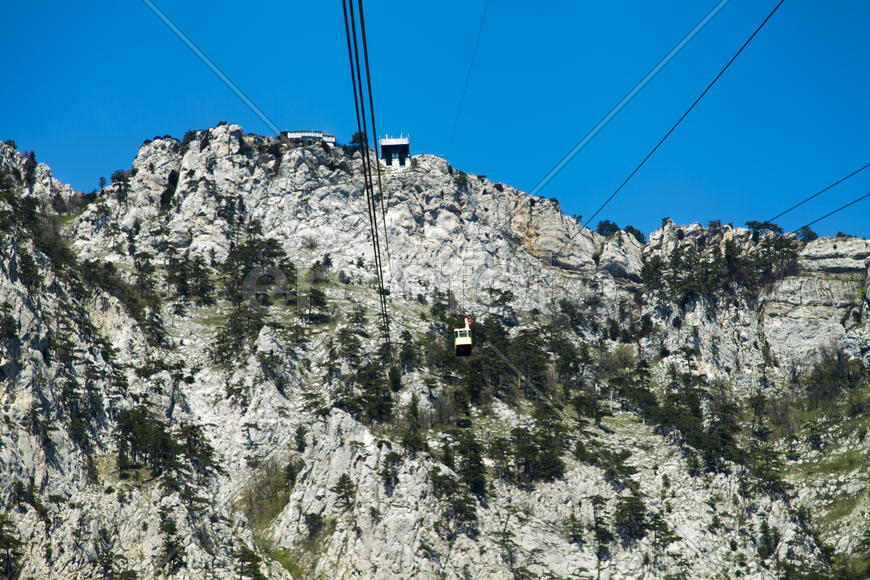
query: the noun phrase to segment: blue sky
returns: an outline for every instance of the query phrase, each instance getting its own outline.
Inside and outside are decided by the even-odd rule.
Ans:
[[[718,219],[737,225],[770,217],[870,161],[870,110],[867,106],[870,71],[870,3],[857,0],[786,0],[781,9],[653,158],[598,217],[651,232],[667,216],[680,223]],[[4,57],[4,87],[0,94],[0,139],[12,139],[51,166],[58,178],[88,192],[115,169],[129,167],[143,139],[212,126],[223,120],[241,124],[248,132],[268,134],[270,130],[139,0],[5,4],[0,44]],[[528,190],[714,6],[715,0],[687,0],[537,3],[491,0],[473,74],[448,160],[456,167]],[[282,128],[317,128],[334,132],[342,142],[349,141],[355,127],[340,1],[155,1],[162,10]],[[485,1],[391,2],[368,1],[365,8],[379,131],[411,134],[412,151],[445,155]],[[540,194],[559,199],[566,214],[591,215],[664,134],[773,7],[775,0],[733,0]],[[777,221],[792,230],[870,191],[870,169]],[[812,227],[823,236],[845,232],[870,237],[869,199]]]

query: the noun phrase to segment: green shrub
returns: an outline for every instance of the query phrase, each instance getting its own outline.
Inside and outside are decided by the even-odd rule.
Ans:
[[[304,569],[299,565],[293,557],[291,551],[287,549],[283,549],[271,553],[270,556],[282,566],[286,571],[290,573],[294,580],[300,580],[304,577],[305,573]]]
[[[32,186],[35,182],[36,175],[36,171],[38,164],[36,160],[34,152],[30,150],[23,166],[23,178],[25,183]]]
[[[565,465],[561,458],[562,448],[557,435],[539,427],[533,433],[524,427],[518,427],[511,430],[513,462],[514,466],[513,479],[519,483],[529,483],[540,480],[549,481],[559,478],[564,474]]]
[[[22,250],[18,254],[18,276],[22,283],[32,292],[38,291],[42,285],[43,280],[36,263],[31,255]]]
[[[598,224],[596,230],[597,233],[605,237],[609,236],[615,233],[620,230],[619,226],[615,223],[609,220],[601,220]]]
[[[473,540],[477,538],[479,534],[478,521],[476,509],[477,503],[473,497],[463,492],[448,497],[444,503],[442,509],[442,520],[450,525],[452,529],[447,530],[448,540],[455,538],[457,534],[461,533],[467,536]]]
[[[16,481],[13,487],[13,493],[16,503],[20,505],[23,502],[31,506],[43,522],[48,526],[50,522],[48,509],[41,501],[35,489],[33,480],[32,479],[26,487],[21,481]]]
[[[295,458],[290,460],[289,460],[284,470],[284,477],[287,486],[291,488],[295,485],[297,477],[305,466],[304,461],[300,458]]]
[[[229,297],[232,302],[237,303],[243,299],[242,291],[245,278],[254,268],[276,268],[282,271],[288,281],[296,280],[296,269],[294,264],[286,259],[286,254],[278,241],[273,238],[264,238],[261,224],[257,221],[252,221],[245,229],[241,243],[231,242],[227,257],[220,268]]]
[[[614,525],[616,533],[622,540],[625,545],[629,544],[644,537],[647,531],[646,508],[644,502],[638,497],[634,495],[619,498],[615,509],[614,520]]]
[[[645,235],[638,229],[630,225],[628,225],[622,230],[636,238],[639,243],[644,244],[646,241]]]
[[[805,385],[807,404],[810,409],[830,408],[846,394],[866,384],[869,373],[861,361],[848,358],[842,351],[822,350],[821,359],[801,381]]]
[[[146,287],[132,285],[120,278],[113,263],[100,263],[92,261],[86,261],[82,264],[81,271],[82,279],[86,286],[100,288],[114,296],[123,304],[127,311],[139,324],[150,343],[155,344],[165,344],[165,330],[159,315],[161,304],[160,297],[152,290]]]
[[[297,452],[302,453],[306,450],[306,438],[307,428],[303,425],[299,425],[296,429],[294,435],[295,443]]]
[[[467,430],[462,432],[458,438],[456,449],[459,458],[457,468],[460,479],[468,488],[471,493],[482,500],[486,495],[486,472],[482,457],[483,448],[476,440],[471,432]]]
[[[379,473],[384,484],[387,495],[391,495],[398,482],[398,469],[402,461],[402,456],[398,453],[391,451],[384,456],[383,467]]]
[[[175,170],[171,170],[168,176],[167,184],[160,196],[160,207],[162,211],[167,210],[174,197],[177,187],[179,176],[178,172]]]
[[[336,504],[344,506],[346,508],[352,507],[357,487],[348,474],[344,473],[340,477],[336,485],[329,490],[337,495]]]
[[[267,577],[261,572],[260,567],[262,560],[255,552],[243,544],[239,550],[234,555],[237,561],[236,570],[240,577],[245,578],[250,578],[254,580],[266,580]]]
[[[204,259],[198,255],[191,259],[187,251],[180,258],[170,251],[167,263],[167,282],[174,287],[177,295],[183,298],[195,298],[199,303],[208,305],[214,303],[214,288],[209,269]]]
[[[372,363],[364,366],[344,379],[348,388],[345,394],[336,401],[335,406],[348,412],[358,419],[380,422],[388,421],[392,417],[393,405],[392,394],[385,376],[383,365]]]
[[[238,362],[240,354],[245,352],[250,343],[257,337],[265,321],[262,308],[255,304],[243,302],[235,305],[226,322],[218,331],[211,348],[210,355],[213,361],[225,367],[229,367],[234,362]]]
[[[120,169],[113,172],[110,177],[112,184],[119,184],[123,187],[127,186],[132,175],[131,170],[120,170]]]
[[[177,457],[182,454],[182,447],[170,434],[163,423],[152,417],[145,407],[140,406],[132,409],[126,409],[119,414],[116,423],[116,437],[118,441],[118,466],[122,472],[140,462],[150,466],[158,474],[162,473],[167,470],[174,470],[180,467]]]
[[[18,324],[12,313],[12,305],[5,301],[0,307],[0,341],[5,341],[15,339],[18,337]]]
[[[324,523],[324,518],[320,514],[312,513],[306,513],[304,516],[304,522],[308,530],[308,534],[309,538],[313,538],[323,529]]]
[[[562,525],[563,533],[568,542],[576,545],[582,547],[584,543],[583,535],[586,528],[573,512],[569,517],[564,520]]]
[[[198,137],[199,131],[193,130],[187,130],[184,135],[179,152],[182,156],[188,151],[190,146]]]
[[[201,473],[209,469],[219,472],[223,471],[215,462],[214,451],[198,425],[185,425],[174,436],[167,428],[166,424],[153,417],[144,405],[123,411],[117,416],[115,436],[118,443],[117,459],[119,468],[123,477],[127,470],[142,464],[147,465],[156,474],[167,474],[179,471],[182,466],[179,458],[186,458],[191,469],[196,472]]]
[[[0,577],[7,578],[17,578],[18,574],[22,567],[22,561],[23,553],[21,549],[24,544],[20,539],[17,527],[11,518],[6,513],[0,513]]]
[[[401,431],[401,444],[413,454],[427,448],[426,440],[421,428],[419,410],[419,398],[415,392],[405,414],[405,420],[406,424]]]
[[[775,552],[780,540],[780,536],[779,532],[775,527],[771,528],[765,519],[760,526],[760,537],[756,538],[757,544],[757,554],[761,560],[765,560]]]

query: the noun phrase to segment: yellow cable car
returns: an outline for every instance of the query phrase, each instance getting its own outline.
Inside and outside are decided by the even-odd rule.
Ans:
[[[454,329],[454,340],[455,354],[458,356],[470,356],[472,349],[472,336],[470,327],[471,321],[469,317],[463,316],[465,324],[464,328]]]

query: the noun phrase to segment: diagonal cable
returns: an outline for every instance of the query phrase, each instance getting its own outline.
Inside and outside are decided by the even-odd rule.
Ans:
[[[697,105],[721,77],[771,18],[783,3],[786,0],[780,0],[774,8],[743,44],[738,50],[689,107],[639,164],[610,196],[595,212],[586,222],[584,226],[588,225],[624,187],[645,164]]]
[[[721,0],[696,26],[685,35],[681,41],[650,70],[620,102],[615,105],[607,115],[562,158],[530,191],[528,195],[537,195],[574,157],[657,75],[660,70],[672,60],[700,31],[725,5],[728,0]],[[525,207],[521,203],[509,216],[506,221],[508,225],[516,215]]]
[[[577,232],[573,235],[554,253],[552,257],[558,256],[587,228],[589,224],[609,203],[624,187],[652,156],[675,130],[714,85],[771,18],[783,3],[785,0],[780,0],[773,9],[708,85],[663,137],[620,185],[582,226]]]
[[[798,229],[792,233],[798,233],[801,229],[806,228],[835,214],[861,201],[866,198],[870,197],[870,193],[867,193],[852,201],[812,221]]]
[[[779,0],[779,2],[767,16],[749,36],[743,44],[713,79],[689,107],[652,149],[625,179],[607,199],[583,225],[587,226],[607,205],[637,173],[671,135],[695,107],[713,87],[731,65],[761,30],[773,16],[785,0]]]
[[[537,195],[606,125],[671,61],[726,4],[729,0],[722,0],[652,69],[646,75],[615,107],[600,120],[598,124],[592,129],[535,185],[529,193],[533,195]]]
[[[349,60],[354,96],[354,102],[357,121],[358,133],[362,139],[361,147],[364,184],[374,257],[376,275],[378,283],[378,292],[379,304],[383,323],[382,330],[392,365],[392,347],[389,326],[389,321],[377,224],[377,206],[374,194],[374,184],[369,155],[369,144],[368,125],[365,114],[365,104],[359,55],[359,45],[357,39],[357,31],[353,1],[342,0],[343,12]]]
[[[831,189],[861,172],[869,167],[870,167],[870,162],[860,168],[819,191],[784,211],[769,219],[768,222],[772,222],[820,195]]]
[[[280,129],[206,54],[186,35],[175,25],[173,21],[166,16],[151,0],[142,0],[145,5],[185,44],[227,87],[231,89],[242,102],[257,115],[264,124],[276,135],[280,133]]]
[[[382,181],[382,177],[379,158],[380,158],[380,152],[378,140],[378,134],[376,130],[373,100],[373,96],[365,26],[362,0],[359,0],[359,12],[360,26],[363,49],[368,92],[370,115],[374,140],[374,145],[376,156],[375,164],[377,171],[377,179],[380,196],[380,202],[382,218],[382,224],[390,278],[392,278],[391,256],[387,231],[385,192]]]
[[[486,17],[489,1],[490,0],[486,0],[484,6],[483,12],[472,54],[471,61],[467,73],[464,86],[451,132],[448,143],[446,156],[449,160],[452,145],[460,117],[466,95],[470,82],[473,70]],[[723,0],[723,5],[727,0]]]

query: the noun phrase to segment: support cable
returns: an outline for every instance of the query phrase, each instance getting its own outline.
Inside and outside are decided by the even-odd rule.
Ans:
[[[464,85],[456,115],[448,142],[446,157],[449,159],[452,145],[458,124],[466,95],[470,82],[477,54],[484,25],[486,18],[489,0],[485,0],[483,12],[473,50],[470,64],[467,73]],[[724,5],[727,0],[722,0]]]
[[[772,17],[784,2],[786,0],[780,0],[777,4],[743,44],[689,107],[628,176],[583,225],[580,230],[568,239],[553,255],[553,258],[561,254],[573,241],[576,237],[586,229],[591,222],[612,200],[638,172],[682,122],[710,90]]]
[[[645,164],[676,129],[721,77],[772,17],[785,0],[780,0],[774,8],[743,44],[738,50],[689,107],[639,164],[599,208],[595,212],[584,224],[585,228],[624,187]]]
[[[793,231],[793,233],[797,233],[804,228],[808,228],[812,225],[829,217],[859,202],[866,198],[870,197],[870,193],[867,193],[848,203],[812,221],[798,229]]]
[[[644,88],[725,6],[729,0],[720,0],[693,29],[688,32],[634,87],[542,178],[538,182],[529,192],[530,196],[539,195],[541,190],[566,166],[570,163],[573,158]],[[523,208],[525,204],[521,204],[517,209],[511,212],[505,223],[510,224],[512,220]]]
[[[389,278],[392,279],[391,257],[389,243],[389,239],[387,233],[387,225],[385,205],[385,191],[382,182],[382,178],[380,166],[380,150],[378,140],[378,134],[376,130],[371,79],[363,10],[362,0],[359,0],[359,15],[368,91],[370,114],[376,155],[375,164],[377,171],[377,178],[382,218],[382,223],[387,260]]]
[[[357,121],[358,134],[362,140],[361,147],[361,161],[363,172],[363,187],[365,195],[374,258],[375,272],[378,284],[378,299],[384,339],[392,365],[393,357],[388,313],[378,230],[377,223],[377,204],[374,193],[374,183],[369,155],[369,141],[368,124],[365,112],[365,101],[363,89],[355,15],[352,1],[342,0],[346,37],[353,89],[355,110]],[[359,5],[361,10],[363,4],[360,0]],[[367,79],[370,88],[370,75]]]
[[[664,57],[647,74],[631,91],[600,120],[598,124],[585,135],[530,191],[530,195],[537,195],[600,131],[663,69],[701,30],[726,4],[728,0],[722,0]]]
[[[374,194],[374,184],[369,153],[370,146],[369,142],[368,125],[366,117],[358,41],[352,2],[351,3],[351,24],[356,72],[364,139],[363,156],[363,167],[366,184],[367,200],[369,211],[373,244],[375,252],[375,263],[379,289],[379,300],[384,328],[385,339],[389,344],[389,323],[386,302],[379,234],[377,226],[377,205]]]
[[[870,167],[870,163],[867,164],[856,170],[851,173],[805,199],[782,212],[766,221],[772,222],[820,195],[831,189],[861,172],[869,167]]]

